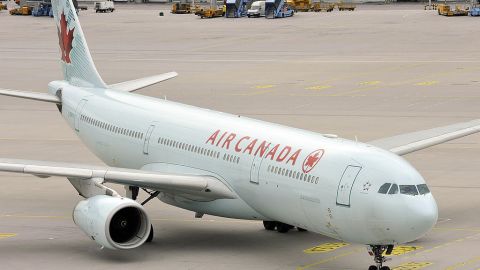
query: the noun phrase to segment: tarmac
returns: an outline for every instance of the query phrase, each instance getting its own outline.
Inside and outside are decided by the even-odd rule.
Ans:
[[[114,13],[96,14],[91,9],[80,12],[80,20],[98,70],[108,84],[176,70],[180,75],[176,78],[142,90],[138,93],[311,130],[366,142],[383,137],[480,118],[480,57],[478,27],[479,19],[470,17],[449,18],[437,15],[436,11],[424,11],[422,5],[366,5],[353,12],[298,13],[292,18],[269,20],[263,19],[202,19],[193,15],[173,15],[162,5],[117,5]],[[345,243],[313,233],[292,231],[287,234],[265,231],[260,222],[236,220],[207,216],[195,220],[194,213],[166,205],[155,199],[145,206],[155,227],[155,241],[131,251],[113,251],[102,249],[74,224],[71,217],[73,207],[81,199],[66,180],[58,177],[43,179],[25,175],[0,173],[0,269],[330,269],[367,269],[373,261],[364,246]],[[438,203],[440,220],[433,230],[418,240],[398,248],[388,265],[395,269],[480,269],[480,181],[480,135],[477,134],[404,156],[425,178]],[[81,143],[63,121],[54,105],[0,96],[0,157],[102,164]],[[45,92],[49,81],[61,78],[57,32],[52,19],[45,17],[16,17],[0,11],[0,87]],[[166,16],[158,16],[162,8]]]

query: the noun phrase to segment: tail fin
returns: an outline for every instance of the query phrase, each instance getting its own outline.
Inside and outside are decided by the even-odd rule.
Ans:
[[[52,4],[54,19],[57,27],[61,57],[61,61],[64,79],[74,86],[87,87],[106,88],[106,85],[98,73],[92,59],[74,6],[72,0],[52,0]]]

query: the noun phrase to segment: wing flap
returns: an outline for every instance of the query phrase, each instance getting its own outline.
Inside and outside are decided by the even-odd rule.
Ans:
[[[480,132],[480,119],[472,121],[454,124],[452,125],[404,134],[391,137],[375,140],[367,143],[388,150],[399,155],[403,155],[427,148],[436,145],[476,133]]]
[[[0,95],[2,95],[20,98],[33,100],[47,102],[59,104],[61,104],[61,100],[59,97],[46,93],[33,92],[8,89],[0,89]]]
[[[232,199],[237,197],[225,184],[215,177],[207,175],[169,174],[140,170],[111,167],[102,167],[79,164],[40,161],[9,159],[0,159],[0,171],[9,172],[30,174],[38,176],[58,176],[70,178],[78,178],[83,179],[100,178],[107,182],[125,185],[135,186],[152,189],[160,191],[167,191],[175,193],[181,193],[193,195],[198,197],[211,200],[216,199]]]
[[[109,85],[109,88],[122,91],[131,92],[138,90],[157,83],[176,77],[179,74],[175,72],[170,72],[166,73],[143,78],[127,81],[115,84]]]

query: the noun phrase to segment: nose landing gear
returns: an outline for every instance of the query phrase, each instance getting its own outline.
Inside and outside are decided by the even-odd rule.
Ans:
[[[374,260],[376,265],[372,265],[367,269],[370,270],[390,270],[390,267],[386,266],[382,266],[384,265],[382,264],[391,259],[383,256],[384,251],[386,255],[390,255],[392,253],[393,249],[393,245],[372,245],[368,247],[367,246],[368,251],[371,256],[374,256]]]

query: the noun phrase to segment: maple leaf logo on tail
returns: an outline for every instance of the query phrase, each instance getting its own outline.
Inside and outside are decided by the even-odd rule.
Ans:
[[[303,163],[302,169],[304,173],[308,173],[309,172],[313,169],[323,156],[324,152],[324,150],[322,149],[318,149],[307,156]]]
[[[65,15],[62,11],[60,22],[60,27],[57,27],[57,30],[59,39],[59,43],[61,51],[61,59],[66,63],[71,63],[70,56],[70,52],[72,48],[73,35],[75,28],[70,29],[69,31]]]

